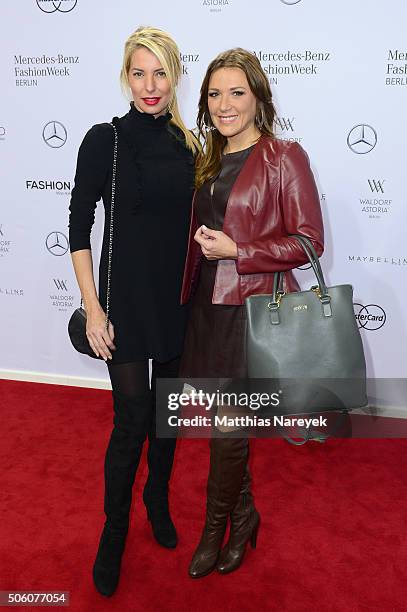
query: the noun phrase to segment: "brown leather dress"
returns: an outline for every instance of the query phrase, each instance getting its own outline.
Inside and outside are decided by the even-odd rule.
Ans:
[[[181,365],[180,376],[184,378],[244,378],[246,374],[245,340],[246,314],[245,305],[229,305],[211,304],[217,266],[217,261],[209,261],[202,255],[198,284],[192,300]],[[205,224],[209,229],[222,230],[228,198],[234,183],[245,161],[254,147],[222,156],[221,169],[217,177],[208,181],[198,190],[195,200],[196,213],[199,226]]]

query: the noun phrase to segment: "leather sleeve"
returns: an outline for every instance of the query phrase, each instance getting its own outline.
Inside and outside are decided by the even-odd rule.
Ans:
[[[114,133],[110,125],[106,123],[94,125],[86,134],[80,146],[78,154],[74,186],[72,191],[69,209],[69,234],[70,252],[91,248],[90,241],[91,230],[94,223],[96,205],[101,198],[111,165]]]
[[[280,187],[279,202],[286,236],[272,237],[237,244],[238,256],[236,263],[238,274],[245,274],[271,272],[293,269],[309,261],[302,248],[294,238],[290,238],[288,234],[303,234],[311,240],[319,257],[323,252],[324,247],[323,238],[323,224],[319,196],[307,154],[298,143],[294,143],[281,155],[280,168]]]

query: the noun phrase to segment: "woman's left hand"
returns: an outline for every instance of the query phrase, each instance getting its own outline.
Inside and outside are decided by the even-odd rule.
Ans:
[[[237,244],[228,236],[224,232],[216,230],[212,230],[203,225],[198,228],[194,238],[200,244],[203,255],[209,260],[226,259],[237,259],[238,253],[237,248]]]

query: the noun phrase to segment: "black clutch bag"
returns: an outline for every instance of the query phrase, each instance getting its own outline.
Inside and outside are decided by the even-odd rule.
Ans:
[[[97,357],[90,345],[86,335],[86,312],[81,306],[73,312],[68,324],[68,332],[72,345],[77,351],[81,353],[97,359]]]
[[[70,318],[68,325],[68,333],[73,347],[79,352],[96,359],[102,359],[102,356],[97,357],[90,345],[86,333],[86,327],[87,319],[86,312],[83,307],[81,299],[81,306],[75,310]],[[116,126],[111,122],[114,133],[113,167],[112,178],[110,221],[108,260],[107,282],[106,305],[106,318],[105,325],[107,330],[109,323],[110,299],[111,273],[113,235],[113,228],[116,174],[117,162],[118,136]]]

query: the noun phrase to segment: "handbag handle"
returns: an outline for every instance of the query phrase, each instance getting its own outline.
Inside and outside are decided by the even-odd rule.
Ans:
[[[320,297],[324,297],[328,296],[328,292],[323,273],[318,256],[310,240],[306,237],[301,235],[294,234],[290,236],[295,238],[302,247],[311,265],[318,282],[318,286]],[[284,271],[274,272],[273,287],[273,302],[277,304],[280,295],[284,293],[283,288],[283,283]]]
[[[110,300],[111,278],[112,259],[113,239],[114,211],[116,183],[117,162],[118,140],[118,136],[117,129],[113,122],[110,123],[114,131],[114,145],[113,152],[112,175],[111,196],[110,219],[108,253],[107,281],[106,300],[105,327],[108,330],[110,310]],[[83,308],[83,298],[81,297],[80,307]]]

